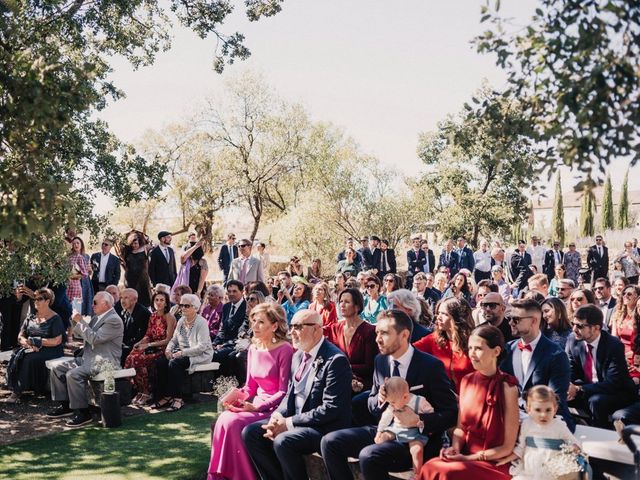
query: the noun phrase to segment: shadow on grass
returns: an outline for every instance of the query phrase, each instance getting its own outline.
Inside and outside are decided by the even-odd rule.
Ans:
[[[148,415],[126,419],[121,427],[114,429],[106,429],[96,426],[46,436],[0,447],[0,477],[14,480],[59,479],[79,479],[83,478],[100,479],[178,479],[183,480],[200,479],[206,470],[210,454],[210,426],[216,415],[213,405],[209,403],[187,407],[179,412]]]

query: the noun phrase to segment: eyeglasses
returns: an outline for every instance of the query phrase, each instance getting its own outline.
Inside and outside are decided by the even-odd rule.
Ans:
[[[257,297],[248,297],[248,299],[247,300],[252,302],[256,302],[258,301]]]
[[[299,323],[297,324],[291,324],[289,328],[290,331],[294,331],[301,332],[305,326],[315,326],[319,324],[313,323]]]
[[[186,308],[191,308],[194,306],[190,304],[179,304],[178,306],[183,309]]]
[[[35,297],[35,299],[33,300],[38,301],[46,301],[47,299],[43,297]]]
[[[596,242],[600,242],[604,239],[601,238],[596,238]]]
[[[483,308],[493,309],[500,305],[499,303],[482,303],[479,305]]]
[[[571,288],[567,287],[561,287],[557,289],[560,291],[568,290]]]
[[[511,316],[509,320],[509,322],[516,324],[517,324],[523,320],[529,318],[533,318],[533,316],[524,316],[520,317],[516,316]]]
[[[596,291],[604,290],[605,287],[601,286],[596,286],[598,287],[594,287],[593,290]]]
[[[624,293],[623,292],[623,297],[633,297],[635,294],[636,293],[632,291],[628,291]]]
[[[576,328],[580,330],[586,327],[591,326],[585,323],[586,324],[584,324],[573,322],[572,321],[571,326]]]
[[[570,299],[572,300],[570,301],[577,301],[581,302],[585,300],[585,297],[575,297]]]
[[[377,285],[375,284],[370,284],[365,287],[368,289],[372,289],[377,288]]]

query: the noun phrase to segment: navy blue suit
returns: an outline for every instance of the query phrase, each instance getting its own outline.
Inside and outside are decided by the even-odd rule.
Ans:
[[[236,376],[238,371],[237,358],[235,348],[235,342],[238,336],[239,331],[246,318],[246,301],[243,300],[232,317],[230,314],[232,305],[230,302],[224,305],[222,312],[221,325],[217,335],[213,340],[214,350],[212,361],[220,363],[219,373],[222,375],[231,375]]]
[[[232,259],[229,253],[229,245],[225,243],[220,247],[220,251],[217,259],[219,267],[223,272],[225,281],[227,280],[230,270],[231,264],[233,259],[234,259],[238,258],[238,247],[235,245],[232,246],[233,255]]]
[[[91,280],[94,292],[96,293],[105,289],[109,285],[118,285],[121,274],[121,266],[118,257],[110,253],[105,271],[105,282],[99,282],[100,264],[102,253],[98,252],[93,254],[90,259],[93,273]]]
[[[443,250],[439,258],[438,268],[443,266],[448,268],[450,272],[450,278],[457,274],[459,270],[459,257],[457,253],[452,250],[449,254],[449,258],[447,262],[447,252]]]
[[[518,290],[521,291],[527,287],[528,287],[528,280],[533,274],[530,268],[532,261],[530,254],[525,251],[522,256],[518,250],[512,254],[510,261],[510,270],[513,281],[517,286]]]
[[[500,365],[501,370],[514,376],[519,380],[519,392],[523,393],[530,388],[537,385],[547,385],[554,390],[560,400],[558,412],[563,418],[568,427],[575,432],[575,423],[568,409],[567,400],[567,393],[570,381],[570,368],[567,356],[558,345],[542,335],[535,348],[527,372],[522,372],[521,352],[517,347],[518,339],[509,342],[506,349],[507,355]]]
[[[466,246],[462,249],[458,249],[456,253],[457,253],[459,257],[458,266],[458,270],[465,268],[471,272],[473,272],[475,265],[475,261],[473,251],[468,247]]]
[[[308,374],[303,377],[300,383],[295,381],[295,374],[303,359],[303,352],[299,350],[295,353],[292,360],[291,377],[287,393],[277,410],[281,414],[286,418],[291,418],[294,428],[281,433],[272,441],[263,437],[265,431],[261,427],[269,421],[265,420],[248,425],[242,432],[242,437],[260,478],[273,480],[278,479],[297,480],[308,477],[303,456],[320,450],[320,442],[324,434],[349,426],[351,421],[351,389],[352,371],[347,357],[336,347],[324,339],[322,344]],[[296,414],[296,395],[295,391],[298,387],[306,391],[306,399],[300,412]]]
[[[388,479],[388,473],[411,469],[411,457],[407,445],[396,442],[374,443],[377,426],[367,426],[359,428],[351,428],[330,433],[323,438],[321,446],[322,456],[330,476],[331,480],[353,479],[347,462],[348,457],[358,457],[362,474],[367,480]],[[446,374],[443,363],[433,356],[414,349],[413,355],[406,375],[406,379],[413,393],[425,397],[434,409],[434,413],[419,415],[424,423],[423,434],[430,436],[424,452],[425,458],[430,458],[437,455],[441,447],[441,436],[444,431],[456,424],[458,409],[454,388]],[[369,411],[377,421],[388,404],[378,405],[378,392],[385,379],[391,376],[389,355],[378,355],[375,360],[375,366],[372,389],[368,401]]]

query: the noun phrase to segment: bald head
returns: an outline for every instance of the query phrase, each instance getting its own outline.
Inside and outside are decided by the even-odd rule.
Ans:
[[[304,309],[298,311],[293,317],[290,324],[292,341],[294,347],[305,352],[309,352],[322,340],[322,320],[320,316],[315,310]]]

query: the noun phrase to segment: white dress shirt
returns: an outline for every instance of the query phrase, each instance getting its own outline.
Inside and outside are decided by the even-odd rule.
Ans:
[[[99,272],[99,277],[98,282],[101,283],[105,283],[106,281],[106,270],[109,258],[110,252],[105,255],[101,253]]]
[[[296,390],[294,386],[295,398],[295,408],[296,414],[300,414],[306,400],[305,389],[307,381],[313,380],[308,378],[308,377],[312,369],[313,364],[324,341],[324,337],[322,337],[318,343],[309,351],[310,357],[306,367],[301,376],[300,383],[299,381],[300,388]],[[286,417],[285,422],[286,422],[287,430],[292,430],[294,427],[292,417]],[[295,371],[291,373],[295,376]]]
[[[486,273],[491,271],[491,252],[489,251],[484,252],[481,250],[479,250],[474,253],[475,270]]]
[[[527,345],[531,345],[532,351],[522,350],[521,354],[523,378],[526,378],[528,370],[533,354],[538,343],[543,333],[539,332],[536,338],[530,343]]]
[[[410,363],[414,352],[414,348],[410,345],[409,345],[408,349],[402,356],[397,359],[390,355],[389,354],[389,359],[390,373],[392,373],[394,369],[394,361],[398,361],[399,363],[398,369],[401,377],[406,379],[407,374]]]

